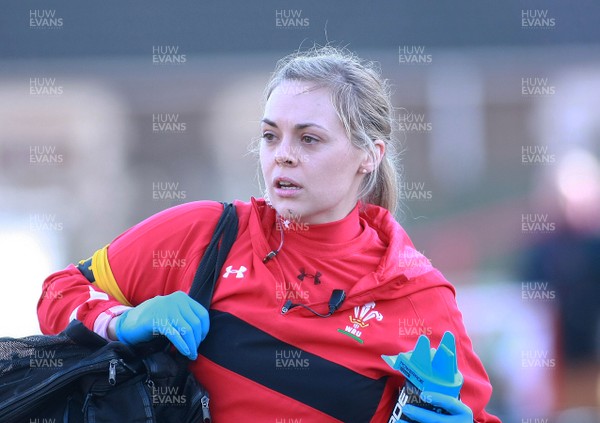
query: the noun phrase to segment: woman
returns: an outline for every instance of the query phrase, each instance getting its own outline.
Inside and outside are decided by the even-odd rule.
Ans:
[[[406,407],[405,415],[419,422],[499,422],[483,410],[491,395],[490,383],[465,331],[451,284],[418,252],[393,216],[397,191],[395,169],[391,154],[392,108],[387,87],[376,70],[347,53],[327,46],[281,59],[267,87],[259,155],[267,198],[235,203],[240,222],[238,236],[224,266],[211,304],[209,337],[209,312],[186,296],[196,268],[223,207],[217,202],[195,202],[168,209],[131,228],[89,259],[48,277],[43,289],[63,292],[62,298],[43,294],[37,310],[44,333],[57,333],[75,318],[106,338],[131,343],[143,342],[158,333],[166,335],[180,352],[194,360],[192,371],[211,393],[211,409],[216,422],[250,421],[361,422],[387,422],[405,379],[387,365],[380,356],[412,350],[419,334],[425,332],[436,346],[447,329],[457,337],[458,366],[465,379],[460,402],[444,395],[428,397],[451,414],[444,417],[428,410]],[[175,259],[161,264],[161,256]]]

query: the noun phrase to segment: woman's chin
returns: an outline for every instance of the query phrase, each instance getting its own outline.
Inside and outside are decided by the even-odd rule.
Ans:
[[[279,215],[288,217],[293,216],[299,218],[303,209],[302,204],[298,201],[287,199],[275,198],[270,201],[272,207],[276,210]]]
[[[279,215],[285,218],[293,218],[298,219],[301,217],[301,213],[300,213],[298,208],[291,205],[280,205],[279,207],[275,207],[275,209]]]

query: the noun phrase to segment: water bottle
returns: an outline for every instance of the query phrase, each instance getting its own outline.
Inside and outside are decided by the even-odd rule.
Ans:
[[[407,403],[442,414],[449,414],[446,410],[436,407],[420,398],[421,391],[444,393],[457,399],[464,380],[462,374],[458,371],[457,364],[455,338],[451,332],[445,332],[437,350],[430,347],[430,342],[426,335],[421,335],[417,341],[414,350],[394,356],[382,355],[383,360],[392,368],[402,373],[405,377],[405,385],[399,389],[399,396],[388,423],[394,423],[401,419],[410,423],[417,423],[408,417],[402,415],[403,408]]]

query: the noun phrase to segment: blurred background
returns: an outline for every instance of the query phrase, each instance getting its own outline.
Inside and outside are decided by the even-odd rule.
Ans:
[[[399,219],[419,249],[457,286],[457,296],[469,333],[495,387],[489,410],[508,422],[598,422],[600,397],[600,24],[600,3],[587,0],[572,2],[540,0],[494,2],[487,0],[361,2],[301,0],[202,2],[183,0],[173,4],[157,0],[81,2],[25,0],[4,5],[0,23],[0,336],[23,336],[40,332],[35,311],[43,280],[50,273],[85,258],[142,219],[173,205],[201,199],[228,200],[261,196],[256,179],[256,160],[247,147],[258,136],[264,86],[278,58],[314,43],[346,46],[365,59],[377,61],[393,87],[402,178]]]

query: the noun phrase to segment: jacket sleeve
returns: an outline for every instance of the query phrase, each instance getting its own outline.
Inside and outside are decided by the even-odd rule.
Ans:
[[[50,275],[43,283],[42,294],[38,302],[38,315],[41,331],[46,334],[55,334],[64,329],[72,319],[78,319],[93,331],[99,315],[119,314],[128,306],[134,306],[157,295],[165,295],[179,290],[188,291],[199,261],[211,238],[214,227],[223,209],[222,204],[217,202],[193,202],[171,208],[152,216],[120,235],[108,245],[97,251],[89,258]]]
[[[449,284],[421,290],[410,295],[409,300],[414,311],[419,318],[431,332],[430,339],[433,347],[437,347],[445,331],[451,331],[454,335],[456,340],[458,367],[464,378],[464,383],[460,393],[461,400],[473,410],[474,421],[478,423],[500,423],[499,419],[485,411],[485,407],[491,398],[492,388],[487,374],[480,359],[473,350],[473,346],[464,326],[462,315],[456,302],[454,291]],[[438,277],[443,278],[438,272],[434,271]]]
[[[113,307],[122,306],[119,302],[105,293],[94,284],[87,280],[77,267],[71,264],[66,269],[53,273],[44,281],[41,296],[38,301],[37,312],[41,331],[45,334],[55,334],[63,330],[71,320],[80,319],[89,329],[94,330],[94,324],[97,317],[102,313],[106,312]]]

